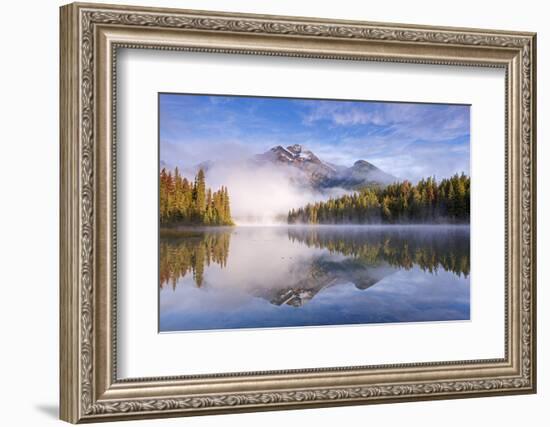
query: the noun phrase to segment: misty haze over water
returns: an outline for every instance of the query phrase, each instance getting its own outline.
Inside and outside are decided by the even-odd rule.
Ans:
[[[376,323],[464,320],[470,319],[470,253],[469,226],[280,226],[186,228],[161,230],[160,251],[160,332],[223,329],[298,326],[342,325]]]

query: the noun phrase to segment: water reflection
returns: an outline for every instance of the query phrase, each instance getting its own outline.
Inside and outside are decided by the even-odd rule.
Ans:
[[[410,270],[415,265],[427,272],[434,273],[440,268],[468,278],[470,270],[470,256],[469,227],[397,227],[392,228],[388,227],[347,227],[343,228],[333,227],[289,228],[288,235],[290,240],[303,243],[310,247],[328,249],[330,253],[338,253],[356,258],[367,265],[375,265],[381,262],[386,262],[393,266]]]
[[[469,278],[470,268],[469,227],[402,227],[292,226],[288,227],[249,227],[186,229],[161,233],[160,250],[160,331],[343,324],[435,320],[469,319]]]
[[[187,230],[177,231],[163,230],[161,234],[160,247],[160,288],[170,283],[174,289],[178,280],[191,273],[198,288],[202,286],[205,266],[209,266],[212,262],[224,267],[227,263],[231,232],[226,230],[217,230],[220,232],[209,232],[205,230]]]

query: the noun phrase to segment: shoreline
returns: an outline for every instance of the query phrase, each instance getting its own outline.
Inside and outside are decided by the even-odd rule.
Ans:
[[[164,226],[159,227],[159,233],[166,233],[184,231],[216,231],[229,230],[239,228],[287,228],[304,229],[308,228],[327,229],[384,229],[382,228],[403,229],[414,228],[447,229],[470,228],[470,223],[430,224],[423,223],[419,224],[286,224],[282,223],[278,224],[273,223],[267,224],[249,224],[238,224],[227,226],[179,225],[181,226],[173,225],[168,227]]]

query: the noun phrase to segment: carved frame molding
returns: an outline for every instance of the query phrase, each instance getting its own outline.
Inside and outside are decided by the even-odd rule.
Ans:
[[[61,7],[61,297],[61,419],[74,422],[337,405],[476,396],[505,393],[533,393],[536,387],[535,292],[535,209],[535,34],[343,21],[85,4],[73,4]],[[116,131],[116,50],[121,47],[308,57],[338,59],[503,67],[507,73],[507,169],[506,255],[507,261],[506,356],[503,360],[466,361],[372,367],[358,367],[165,378],[148,378],[125,381],[116,379],[116,286],[101,279],[109,277],[116,283],[116,187],[114,180],[117,153],[113,150]],[[212,388],[198,393],[192,387],[202,382]],[[261,380],[273,376],[272,386],[260,385]],[[283,386],[290,379],[301,385]],[[334,379],[349,375],[344,382]]]

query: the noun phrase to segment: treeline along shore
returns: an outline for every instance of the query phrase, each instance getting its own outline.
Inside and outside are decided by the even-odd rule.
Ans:
[[[349,194],[291,209],[286,218],[288,224],[370,224],[385,223],[392,224],[415,223],[437,223],[468,224],[470,220],[470,177],[463,173],[438,181],[433,177],[421,179],[415,186],[407,180],[380,187],[366,187]],[[172,172],[163,168],[160,173],[160,191],[159,210],[161,226],[182,225],[207,226],[226,226],[235,225],[231,213],[229,193],[226,186],[221,186],[216,192],[207,186],[203,169],[199,169],[193,182],[182,176],[177,168]]]
[[[463,173],[447,179],[442,179],[439,183],[432,177],[422,179],[415,185],[408,181],[399,182],[381,188],[365,188],[356,192],[322,202],[311,203],[299,208],[290,210],[287,218],[288,224],[358,224],[381,223],[469,223],[470,217],[470,177]]]
[[[211,226],[234,225],[231,215],[229,195],[227,187],[223,186],[218,190],[214,191],[206,186],[204,170],[200,169],[195,177],[195,182],[191,182],[180,174],[177,166],[173,173],[163,168],[160,173],[160,193],[159,208],[160,222],[163,227],[175,224],[182,225],[200,225]]]

